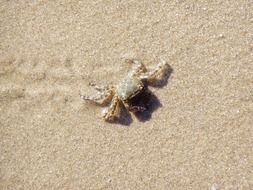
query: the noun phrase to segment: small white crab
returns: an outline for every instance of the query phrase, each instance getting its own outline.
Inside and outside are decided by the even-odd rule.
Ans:
[[[159,79],[164,76],[169,69],[169,65],[164,61],[160,62],[157,68],[153,71],[148,72],[144,64],[139,61],[135,60],[129,60],[127,61],[133,64],[132,68],[126,77],[116,86],[98,87],[94,84],[91,86],[95,86],[95,89],[99,91],[101,95],[94,97],[89,97],[82,95],[80,95],[83,100],[91,102],[101,106],[104,106],[110,103],[109,107],[108,107],[102,111],[104,120],[110,122],[114,121],[114,120],[117,115],[119,106],[125,106],[126,109],[131,112],[142,112],[146,110],[146,107],[133,105],[131,103],[133,99],[146,90],[148,85],[153,84]]]

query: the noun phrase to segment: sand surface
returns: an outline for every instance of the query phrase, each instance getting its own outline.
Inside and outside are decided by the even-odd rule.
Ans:
[[[161,1],[151,0],[111,1],[107,0],[89,1],[62,0],[56,1],[14,1],[0,0],[0,186],[0,190],[37,189],[167,189],[248,189],[253,189],[252,177],[253,163],[252,147],[253,123],[253,5],[251,0],[181,1]],[[100,108],[86,104],[79,98],[79,93],[91,95],[95,92],[88,84],[93,82],[99,85],[116,84],[126,74],[129,67],[124,61],[127,57],[141,59],[149,68],[156,66],[160,59],[167,60],[173,70],[164,88],[150,88],[161,105],[148,113],[150,117],[140,120],[133,115],[127,125],[105,123],[100,116]]]

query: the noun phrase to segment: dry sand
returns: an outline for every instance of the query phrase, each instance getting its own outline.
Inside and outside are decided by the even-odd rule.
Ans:
[[[253,16],[253,5],[251,0],[183,1],[141,1],[137,0],[127,1],[69,1],[65,0],[53,1],[14,1],[0,0],[0,169],[0,189],[130,189],[253,189],[252,181],[253,159],[252,153],[253,99],[253,56],[252,52]],[[93,89],[87,85],[90,81],[101,85],[118,82],[126,73],[129,66],[123,62],[125,58],[139,58],[149,67],[155,66],[161,58],[168,61],[174,71],[164,88],[150,88],[163,105],[151,113],[153,117],[141,122],[133,115],[130,125],[109,124],[100,119],[100,108],[85,104],[79,97],[79,91],[86,94],[93,94]]]

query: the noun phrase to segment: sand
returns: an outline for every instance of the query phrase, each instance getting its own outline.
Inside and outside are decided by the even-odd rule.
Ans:
[[[1,0],[0,5],[0,185],[0,190],[35,189],[184,189],[253,189],[252,179],[253,161],[252,149],[253,123],[253,45],[252,41],[253,27],[253,5],[251,0],[183,1],[158,1],[154,0],[144,1],[135,0],[129,1],[59,1],[13,1]],[[166,60],[173,70],[166,85],[161,88],[150,87],[160,105],[149,113],[149,117],[141,120],[133,115],[126,125],[106,123],[101,119],[100,108],[87,104],[81,100],[79,93],[91,95],[95,92],[88,84],[92,82],[99,85],[116,84],[127,72],[129,65],[124,62],[125,58],[134,58],[142,60],[149,68],[154,68],[161,59]]]

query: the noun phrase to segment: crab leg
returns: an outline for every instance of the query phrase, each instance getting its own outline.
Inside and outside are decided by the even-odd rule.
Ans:
[[[88,101],[95,104],[102,106],[103,106],[109,103],[112,99],[114,94],[112,90],[108,90],[108,91],[101,93],[100,94],[100,95],[93,97],[85,96],[80,94],[80,96],[83,100]]]
[[[113,86],[112,85],[100,86],[99,86],[94,83],[90,82],[89,85],[90,86],[91,86],[96,90],[100,92],[112,90],[113,88]]]
[[[109,108],[106,108],[102,111],[103,117],[106,121],[113,121],[117,111],[118,106],[120,101],[118,97],[116,96],[114,96],[110,105]]]
[[[145,66],[142,62],[135,59],[129,59],[131,60],[126,60],[127,62],[133,64],[133,66],[131,72],[130,71],[129,76],[139,76],[147,71],[146,67]]]
[[[163,80],[161,79],[165,76],[164,75],[168,73],[169,69],[169,65],[165,61],[161,61],[158,65],[158,66],[154,71],[145,73],[139,77],[142,79],[146,79],[150,84],[155,83],[159,80]]]
[[[135,113],[136,112],[145,112],[143,111],[147,110],[147,108],[142,106],[130,106],[129,108],[129,112],[130,111]]]

